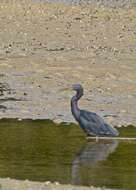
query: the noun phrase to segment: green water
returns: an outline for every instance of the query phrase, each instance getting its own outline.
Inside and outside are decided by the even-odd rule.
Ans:
[[[56,125],[52,122],[47,120],[40,120],[36,121],[28,120],[20,121],[8,119],[0,120],[0,177],[9,177],[17,179],[27,179],[37,181],[57,181],[64,184],[70,183],[77,185],[85,185],[104,186],[114,188],[131,190],[136,189],[136,141],[119,141],[115,140],[109,141],[102,141],[96,142],[95,140],[87,142],[84,134],[78,126],[72,124],[68,125],[66,124]],[[120,129],[121,133],[121,136],[136,136],[136,129],[131,126],[126,128]]]

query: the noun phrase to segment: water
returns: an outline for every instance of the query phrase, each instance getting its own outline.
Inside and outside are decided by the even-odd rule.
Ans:
[[[73,124],[68,125],[64,123],[60,125],[56,125],[50,121],[40,120],[36,121],[28,120],[20,121],[8,119],[4,119],[0,121],[0,177],[9,177],[17,179],[27,179],[37,181],[57,181],[64,184],[85,185],[104,186],[113,188],[126,189],[131,190],[136,188],[136,141],[119,141],[115,140],[109,141],[100,141],[96,142],[95,140],[89,142],[85,139],[85,135],[79,127]],[[136,136],[136,129],[132,127],[124,128],[122,132],[122,136]]]

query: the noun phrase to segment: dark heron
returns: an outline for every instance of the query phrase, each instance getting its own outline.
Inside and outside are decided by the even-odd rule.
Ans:
[[[83,95],[83,88],[80,84],[76,84],[72,86],[72,89],[76,91],[76,95],[72,97],[71,102],[71,110],[74,117],[79,124],[80,126],[88,136],[112,136],[110,137],[118,136],[119,134],[119,133],[116,129],[112,127],[108,124],[99,116],[96,113],[87,111],[85,110],[80,110],[78,107],[78,101]]]

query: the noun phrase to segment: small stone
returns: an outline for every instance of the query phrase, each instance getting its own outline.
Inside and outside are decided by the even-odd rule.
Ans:
[[[62,119],[57,118],[53,120],[54,123],[59,124],[63,122]]]
[[[57,182],[54,182],[55,185],[59,185],[60,183],[56,181]]]
[[[50,181],[46,181],[45,184],[48,185],[52,183]]]
[[[6,54],[10,53],[10,51],[8,50],[6,50]]]

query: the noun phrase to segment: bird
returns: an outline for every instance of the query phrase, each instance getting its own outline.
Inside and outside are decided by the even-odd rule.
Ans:
[[[76,91],[76,93],[71,99],[71,110],[72,114],[77,122],[78,122],[80,126],[87,135],[87,136],[106,137],[115,137],[119,135],[119,133],[116,129],[105,122],[103,118],[102,118],[94,112],[87,111],[85,110],[79,109],[78,104],[79,99],[83,96],[83,88],[81,84],[76,84],[72,85],[72,90]]]

